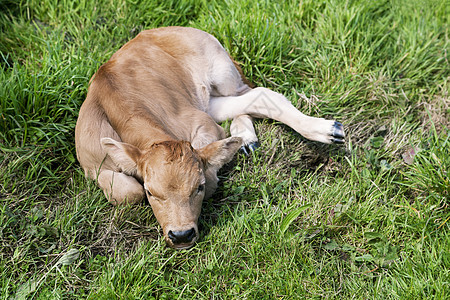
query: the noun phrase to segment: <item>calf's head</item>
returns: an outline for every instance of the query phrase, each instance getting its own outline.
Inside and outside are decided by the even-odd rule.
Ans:
[[[179,249],[191,248],[199,236],[197,223],[203,199],[213,193],[217,183],[217,171],[226,163],[230,161],[243,142],[240,138],[232,137],[227,139],[214,142],[201,149],[193,149],[189,142],[181,141],[170,141],[154,144],[148,149],[141,149],[129,144],[119,142],[109,138],[103,138],[101,142],[103,147],[112,159],[126,174],[134,176],[142,181],[148,200],[158,221],[162,227],[166,242],[171,247]]]

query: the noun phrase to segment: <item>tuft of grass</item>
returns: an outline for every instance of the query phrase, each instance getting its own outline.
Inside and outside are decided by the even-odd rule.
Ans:
[[[94,299],[200,299],[309,298],[404,299],[446,299],[450,284],[449,191],[449,84],[448,39],[449,7],[445,1],[394,0],[368,1],[253,1],[243,0],[183,1],[104,1],[0,1],[0,220],[0,299],[59,298]],[[103,194],[91,181],[86,180],[76,160],[73,137],[78,111],[85,97],[90,77],[122,45],[144,29],[171,25],[195,27],[214,34],[241,66],[247,77],[257,85],[268,87],[284,94],[301,110],[310,115],[336,119],[344,123],[348,137],[346,146],[323,145],[307,141],[284,125],[268,120],[255,122],[262,147],[248,158],[240,155],[220,172],[221,185],[211,199],[205,199],[200,220],[201,240],[191,250],[175,251],[165,246],[159,226],[148,205],[114,208],[105,201]],[[222,125],[228,131],[229,122]]]

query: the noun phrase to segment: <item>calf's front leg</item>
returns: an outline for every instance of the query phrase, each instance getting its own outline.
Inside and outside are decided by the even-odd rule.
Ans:
[[[99,174],[97,180],[100,187],[103,191],[107,199],[114,205],[131,204],[141,203],[145,196],[145,192],[143,186],[133,177],[120,172],[116,172],[109,170],[102,170]]]
[[[241,149],[246,155],[250,155],[248,151],[253,151],[259,146],[258,141],[253,124],[253,118],[248,115],[240,115],[235,117],[232,122],[230,126],[230,130],[231,136],[237,137],[241,137],[243,140],[243,145]]]
[[[344,143],[345,135],[343,125],[337,121],[307,116],[295,108],[286,97],[269,89],[260,87],[248,91],[247,93],[238,96],[216,97],[211,97],[208,112],[216,122],[221,122],[229,119],[233,119],[241,115],[249,115],[255,117],[275,119],[289,126],[306,138],[313,141],[317,141],[328,144],[333,143]]]

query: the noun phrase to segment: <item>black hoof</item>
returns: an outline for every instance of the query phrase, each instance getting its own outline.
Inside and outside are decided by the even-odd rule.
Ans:
[[[249,156],[248,150],[247,150],[246,146],[242,146],[240,149],[240,152],[244,154],[245,156]]]
[[[253,152],[257,150],[256,149],[260,147],[260,146],[259,142],[254,142],[252,143],[251,143],[247,146],[250,150],[251,151]]]
[[[259,142],[252,142],[251,144],[245,145],[240,148],[240,150],[244,155],[249,156],[251,152],[257,151],[255,150],[260,146]]]
[[[337,143],[341,144],[345,142],[345,136],[344,129],[343,125],[339,122],[335,121],[334,126],[333,124],[332,141],[333,143]]]
[[[333,138],[332,141],[334,143],[339,144],[343,144],[346,142],[344,141],[346,140],[342,139]]]

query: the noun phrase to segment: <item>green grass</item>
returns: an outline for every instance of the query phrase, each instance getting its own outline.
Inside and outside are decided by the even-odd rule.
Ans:
[[[181,1],[109,1],[0,0],[0,221],[0,299],[153,299],[447,299],[450,288],[450,211],[449,206],[450,178],[449,104],[448,91],[450,74],[448,30],[450,7],[446,1],[393,0],[367,1],[264,1]],[[90,77],[120,46],[144,29],[169,25],[193,26],[214,34],[241,65],[246,76],[257,85],[271,88],[284,94],[304,113],[340,120],[346,126],[348,138],[345,146],[329,146],[307,141],[286,126],[266,120],[255,123],[262,147],[250,158],[240,155],[220,172],[221,184],[212,199],[205,200],[200,221],[201,239],[191,250],[175,251],[165,246],[159,226],[148,205],[116,208],[109,205],[93,182],[86,180],[75,158],[74,129],[79,108],[85,97]]]

